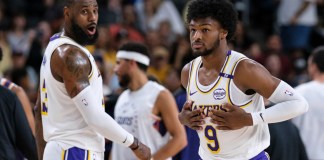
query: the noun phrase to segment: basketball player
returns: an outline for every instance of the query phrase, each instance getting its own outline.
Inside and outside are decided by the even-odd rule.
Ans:
[[[201,158],[205,160],[218,159],[268,159],[266,154],[263,150],[269,146],[270,137],[267,123],[273,123],[287,120],[303,113],[307,111],[308,105],[304,98],[286,83],[272,76],[263,66],[239,53],[228,48],[227,41],[232,39],[237,21],[237,14],[230,2],[226,0],[194,0],[189,5],[187,16],[187,21],[189,26],[191,46],[193,51],[198,57],[184,66],[181,75],[181,80],[183,85],[187,90],[187,100],[179,116],[181,123],[193,129],[197,130],[200,140],[199,154]],[[265,109],[262,96],[277,104],[270,108]]]
[[[324,91],[323,93],[324,85],[324,45],[314,49],[308,60],[308,72],[312,80],[309,82],[296,87],[296,91],[302,94],[308,102],[310,107],[309,106],[309,111],[305,114],[301,116],[295,118],[291,121],[299,128],[300,135],[305,145],[306,151],[309,159],[324,159],[324,137],[323,132],[324,130],[322,126],[324,122],[324,116],[323,118],[324,110],[323,106],[324,100]]]
[[[7,79],[0,76],[0,85],[8,89],[17,95],[18,98],[24,110],[27,120],[32,131],[33,135],[35,135],[35,121],[31,105],[28,97],[26,93],[23,88],[14,83]],[[2,59],[2,49],[0,46],[0,63]]]
[[[146,73],[149,63],[148,50],[144,45],[132,42],[123,45],[117,53],[117,64],[114,69],[115,72],[118,76],[119,82],[122,87],[128,88],[119,97],[115,107],[115,119],[121,126],[134,135],[151,149],[152,155],[152,159],[157,160],[171,160],[171,157],[175,155],[186,146],[187,142],[184,128],[177,118],[178,110],[174,99],[171,93],[166,88],[155,82],[148,80]],[[136,159],[134,154],[119,144],[114,143],[112,150],[112,160],[132,160]]]
[[[96,0],[66,0],[66,5],[64,8],[64,17],[65,25],[62,33],[58,33],[51,37],[50,41],[46,49],[41,66],[40,85],[40,97],[37,106],[38,115],[37,132],[43,127],[44,138],[47,143],[45,149],[43,157],[45,160],[51,159],[55,160],[60,159],[75,159],[79,160],[84,159],[99,160],[103,160],[104,146],[104,137],[131,149],[139,159],[150,159],[150,149],[144,145],[121,127],[109,116],[105,113],[103,102],[102,79],[101,75],[96,65],[93,57],[83,45],[94,43],[98,35],[96,27],[98,19],[98,6]],[[37,139],[40,143],[43,137],[38,133]],[[42,146],[38,146],[41,154]],[[38,123],[42,120],[42,126]],[[39,114],[42,115],[40,120]]]

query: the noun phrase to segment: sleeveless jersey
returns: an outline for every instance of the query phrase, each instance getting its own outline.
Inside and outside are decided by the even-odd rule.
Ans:
[[[198,57],[190,62],[189,78],[187,88],[188,99],[193,101],[192,110],[203,108],[204,112],[206,116],[205,121],[206,122],[203,126],[203,130],[197,131],[200,141],[199,154],[202,159],[207,160],[215,159],[219,160],[226,159],[249,159],[257,155],[262,151],[269,146],[270,140],[268,125],[264,124],[244,127],[240,129],[236,130],[225,131],[216,129],[216,125],[210,122],[211,118],[207,116],[212,108],[224,111],[226,110],[221,105],[226,102],[244,109],[247,112],[257,112],[265,109],[264,102],[262,96],[256,93],[252,95],[247,95],[240,90],[235,84],[233,80],[236,67],[241,60],[248,59],[243,54],[233,51],[228,51],[226,59],[218,77],[214,82],[207,86],[200,84],[198,78],[199,74],[199,70],[202,64],[201,57]]]
[[[170,138],[169,133],[164,134],[159,132],[159,126],[160,118],[152,114],[152,110],[160,92],[165,89],[164,87],[155,82],[148,81],[143,87],[136,91],[130,91],[129,89],[123,92],[118,99],[115,108],[115,119],[122,127],[140,140],[144,144],[148,146],[153,154],[159,149],[167,143]],[[135,160],[137,159],[131,150],[118,144],[114,143],[112,150],[112,160]]]
[[[68,149],[74,146],[80,148],[100,152],[104,152],[104,138],[96,132],[86,123],[78,109],[67,92],[65,85],[54,78],[51,69],[51,58],[52,54],[56,48],[64,44],[67,44],[75,46],[81,49],[88,57],[91,63],[91,72],[88,78],[92,89],[94,90],[96,100],[101,102],[103,101],[102,82],[102,78],[93,57],[85,47],[81,46],[68,37],[63,36],[57,33],[56,35],[52,36],[45,52],[41,66],[40,81],[41,108],[44,137],[45,141],[55,141],[59,143],[64,150]],[[93,107],[101,107],[104,113],[104,107],[100,106],[90,106]]]

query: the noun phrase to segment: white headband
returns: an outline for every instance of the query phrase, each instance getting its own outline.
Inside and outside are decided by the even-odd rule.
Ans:
[[[148,57],[144,55],[137,52],[129,51],[124,51],[122,50],[117,52],[117,56],[115,57],[120,58],[121,58],[133,60],[143,64],[147,66],[149,66],[149,63],[150,61]]]

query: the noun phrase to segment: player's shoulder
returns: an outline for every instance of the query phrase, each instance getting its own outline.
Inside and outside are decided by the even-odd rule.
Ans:
[[[1,85],[0,86],[0,90],[1,96],[0,97],[4,98],[5,100],[5,101],[14,99],[15,95],[12,91],[5,87]]]
[[[299,92],[308,92],[313,90],[319,87],[319,83],[318,83],[315,81],[310,81],[299,85],[295,87],[295,90]]]

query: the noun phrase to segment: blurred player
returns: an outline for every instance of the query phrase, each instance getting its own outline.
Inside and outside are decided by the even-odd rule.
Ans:
[[[323,118],[324,110],[323,106],[324,102],[324,46],[316,48],[310,56],[308,60],[308,72],[312,80],[309,82],[296,87],[296,91],[302,94],[308,102],[310,107],[309,106],[309,111],[305,114],[301,116],[294,118],[293,122],[299,129],[301,137],[305,145],[306,151],[309,159],[324,159],[324,128],[322,127],[324,123],[324,116]]]
[[[120,96],[115,107],[115,119],[121,126],[138,138],[152,150],[152,158],[155,160],[171,160],[171,157],[177,154],[180,150],[184,148],[187,143],[186,136],[184,128],[179,121],[177,117],[178,111],[174,98],[170,92],[158,83],[148,80],[146,73],[149,63],[148,50],[144,45],[136,43],[127,43],[121,47],[117,53],[117,64],[114,70],[118,77],[121,86],[127,88]],[[118,144],[114,143],[112,150],[112,160],[131,160],[137,158],[130,151]]]

